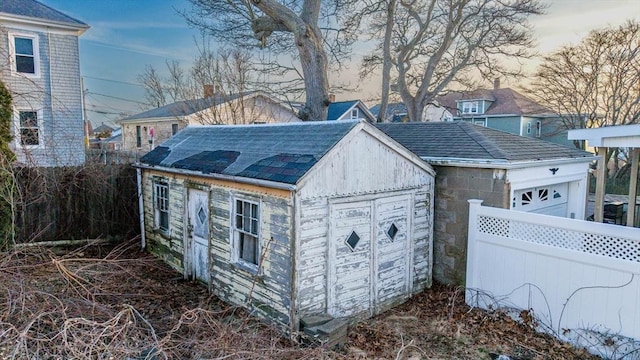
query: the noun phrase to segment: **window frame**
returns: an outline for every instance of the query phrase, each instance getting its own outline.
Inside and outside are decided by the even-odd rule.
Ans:
[[[178,133],[179,129],[179,124],[177,123],[172,123],[171,126],[171,130],[172,136]]]
[[[353,119],[358,119],[360,118],[359,113],[359,109],[357,108],[352,108],[350,112],[350,118]]]
[[[466,101],[462,102],[462,113],[465,114],[478,114],[480,113],[479,108],[479,101]],[[474,110],[475,108],[475,111],[471,111]]]
[[[163,180],[153,180],[153,197],[154,219],[154,229],[164,234],[168,235],[170,230],[170,202],[169,184]],[[162,219],[162,215],[166,216],[166,227],[163,227]],[[164,192],[162,191],[164,187]]]
[[[142,147],[142,132],[141,125],[136,125],[136,148],[138,148],[138,149]]]
[[[40,149],[44,148],[43,123],[43,112],[41,109],[37,110],[25,108],[16,108],[14,111],[14,143],[16,148],[31,149]],[[21,114],[26,112],[31,112],[36,114],[36,127],[38,134],[38,144],[22,144],[22,133],[23,127],[21,121]],[[33,127],[24,127],[24,129],[33,129]]]
[[[8,37],[10,53],[11,73],[16,76],[24,76],[30,78],[38,78],[41,76],[40,65],[39,42],[39,37],[35,34],[31,34],[15,32],[9,32]],[[26,72],[19,72],[17,66],[17,56],[31,56],[33,60],[34,73]],[[32,50],[33,54],[18,54],[15,44],[16,38],[21,39],[30,39],[32,42]]]
[[[542,123],[542,121],[541,120],[537,120],[536,123],[536,137],[541,137]]]
[[[259,200],[251,200],[244,197],[233,197],[232,202],[233,214],[231,218],[232,240],[232,262],[247,270],[257,274],[259,270],[260,266],[262,252],[261,229],[261,211],[262,205]],[[254,251],[255,262],[244,258],[242,253],[245,236],[255,239],[255,253]],[[256,221],[255,232],[252,232],[251,223],[250,221],[249,230],[244,229],[245,226],[239,226],[238,221],[240,215],[245,225],[245,220]],[[245,204],[249,204],[250,208],[256,205],[255,218],[251,212],[247,217],[245,213],[238,213],[240,204],[240,210],[244,209]]]

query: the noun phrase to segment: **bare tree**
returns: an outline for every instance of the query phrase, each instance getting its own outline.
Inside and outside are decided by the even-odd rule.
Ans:
[[[516,76],[520,74],[520,69],[511,70],[504,62],[505,57],[512,59],[527,58],[533,55],[529,50],[533,44],[530,27],[527,21],[529,16],[541,14],[545,7],[537,0],[402,0],[398,1],[386,0],[385,17],[376,12],[368,24],[372,24],[371,39],[383,39],[369,55],[364,57],[361,74],[369,74],[383,66],[383,79],[397,77],[397,89],[412,121],[422,121],[424,108],[452,83],[471,84],[473,76],[481,75],[486,78],[493,78],[499,74],[505,76]],[[388,88],[385,84],[382,90],[382,107],[386,107]],[[390,45],[386,35],[391,27]]]
[[[562,121],[558,131],[572,129],[640,123],[640,22],[630,21],[616,28],[607,28],[593,31],[577,45],[566,46],[551,54],[544,57],[542,63],[538,68],[531,86],[527,90],[535,99],[556,112]],[[578,141],[576,147],[584,147]]]
[[[339,67],[347,57],[348,46],[354,39],[355,34],[350,27],[341,26],[341,1],[305,0],[301,1],[253,0],[190,0],[194,9],[185,15],[189,23],[212,35],[218,40],[242,47],[268,46],[270,51],[281,57],[279,64],[283,65],[290,56],[299,61],[300,69],[294,65],[287,66],[285,72],[296,72],[303,79],[306,98],[305,106],[300,110],[299,117],[304,120],[326,119],[329,100],[328,59],[332,58],[332,64]],[[270,66],[264,70],[283,71],[282,67]]]

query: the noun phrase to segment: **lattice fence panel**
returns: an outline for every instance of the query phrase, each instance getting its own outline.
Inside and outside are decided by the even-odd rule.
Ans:
[[[478,232],[534,243],[572,250],[640,263],[640,240],[608,235],[597,234],[528,223],[485,215],[479,215],[478,220]]]

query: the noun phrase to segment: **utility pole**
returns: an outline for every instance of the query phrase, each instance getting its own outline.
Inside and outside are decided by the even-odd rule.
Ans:
[[[89,150],[89,140],[88,121],[86,105],[86,91],[84,83],[84,77],[81,77],[81,81],[82,101],[83,119],[84,137],[85,150]]]

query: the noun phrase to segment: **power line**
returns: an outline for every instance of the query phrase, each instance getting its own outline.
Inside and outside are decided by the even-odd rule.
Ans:
[[[133,83],[122,81],[101,78],[84,75],[83,76],[83,77],[96,80],[123,84],[135,86],[144,88],[144,85],[137,83]]]
[[[143,105],[149,105],[149,104],[142,102],[137,101],[114,96],[104,94],[93,92],[91,92],[87,91],[86,94],[97,95],[110,98],[119,100],[124,101],[135,103]]]

